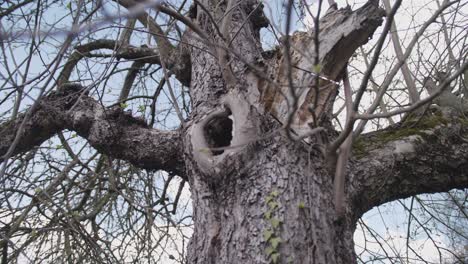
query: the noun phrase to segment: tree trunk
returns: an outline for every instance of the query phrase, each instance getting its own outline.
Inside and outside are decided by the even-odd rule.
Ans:
[[[193,36],[187,36],[192,47],[191,51],[192,73],[190,92],[193,104],[193,114],[185,129],[187,175],[191,186],[193,202],[195,227],[188,254],[188,263],[356,263],[353,242],[355,223],[354,215],[348,212],[344,218],[338,218],[333,202],[333,180],[321,152],[314,147],[315,139],[292,141],[281,128],[291,116],[290,100],[297,100],[297,109],[292,118],[290,129],[298,135],[311,130],[311,124],[317,120],[330,131],[322,136],[324,141],[330,140],[333,134],[329,116],[337,90],[333,81],[340,81],[342,71],[355,49],[367,41],[381,21],[382,12],[375,4],[369,4],[354,13],[349,9],[333,11],[320,21],[320,54],[315,55],[313,32],[301,32],[290,37],[290,58],[280,47],[267,57],[263,54],[257,37],[260,26],[258,21],[243,22],[258,3],[254,1],[246,1],[231,12],[232,21],[227,22],[228,31],[223,30],[227,24],[220,23],[220,32],[231,32],[224,40],[228,42],[232,39],[232,51],[228,53]],[[196,22],[205,32],[213,32],[213,42],[222,42],[211,22],[199,7]],[[320,78],[310,72],[317,67],[313,62],[316,56],[321,66],[317,72]],[[311,116],[308,107],[314,100],[317,104]],[[294,77],[294,82],[286,86],[289,74]],[[232,141],[225,143],[220,140],[231,137]],[[321,89],[318,94],[313,87],[319,85]],[[223,13],[212,13],[221,17]]]
[[[144,120],[133,117],[119,106],[107,107],[90,97],[80,84],[67,83],[72,70],[85,53],[99,49],[113,49],[116,41],[98,40],[77,47],[62,70],[56,90],[43,96],[25,113],[0,125],[0,163],[14,155],[29,151],[64,129],[74,131],[100,152],[115,158],[126,160],[142,169],[163,170],[188,180],[192,194],[194,212],[193,217],[195,228],[188,250],[188,263],[356,263],[353,236],[357,220],[371,208],[389,201],[425,192],[439,192],[468,186],[468,123],[465,117],[443,109],[412,119],[410,115],[405,122],[360,137],[354,143],[353,156],[348,163],[344,186],[344,213],[337,213],[333,192],[334,158],[339,154],[324,148],[338,135],[331,124],[332,109],[347,62],[357,48],[366,43],[383,20],[384,13],[373,0],[353,12],[350,8],[328,10],[312,32],[300,32],[281,38],[278,48],[266,52],[261,49],[259,30],[268,24],[258,0],[203,1],[196,2],[200,7],[191,9],[191,21],[166,6],[158,6],[161,12],[172,15],[188,26],[180,45],[176,47],[165,37],[162,29],[143,12],[137,18],[156,38],[158,52],[151,48],[127,45],[120,48],[116,58],[142,59],[146,63],[159,64],[185,85],[190,85],[192,112],[181,128],[173,131],[161,131],[148,126]],[[58,177],[37,195],[37,199],[54,192],[62,178]],[[5,236],[12,237],[28,213],[26,209]],[[126,8],[133,8],[138,3],[132,0],[118,0]],[[457,73],[466,70],[466,63]],[[391,24],[387,21],[385,28],[389,29]],[[444,82],[437,89],[449,84]]]
[[[300,143],[292,143],[282,134],[261,141],[237,154],[227,163],[219,166],[220,172],[216,174],[206,175],[192,171],[191,175],[195,230],[189,248],[189,263],[355,263],[356,259],[353,246],[354,220],[347,218],[341,221],[336,218],[333,202],[332,177],[325,169],[323,161],[318,152]]]

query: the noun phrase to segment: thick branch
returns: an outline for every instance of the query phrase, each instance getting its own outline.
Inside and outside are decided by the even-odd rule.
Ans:
[[[401,71],[403,75],[405,83],[407,87],[410,101],[412,103],[419,101],[420,97],[414,80],[410,70],[404,58],[403,50],[401,45],[397,28],[395,21],[393,20],[391,24],[391,28],[390,35],[396,55],[398,61],[402,61]],[[392,8],[390,4],[389,0],[383,0],[386,10],[390,13]]]
[[[70,77],[73,70],[81,59],[86,56],[83,55],[93,50],[104,49],[116,49],[116,41],[104,39],[100,39],[80,46],[75,47],[75,51],[71,54],[64,66],[60,74],[57,82],[58,86],[60,86],[68,82]]]
[[[161,63],[158,51],[156,49],[145,47],[126,46],[126,47],[120,49],[113,54],[95,54],[87,53],[83,56],[90,57],[114,57],[119,59],[123,59],[132,60],[144,63],[156,64],[160,65]]]
[[[161,65],[159,50],[154,48],[142,46],[143,47],[137,47],[130,45],[120,46],[120,43],[114,40],[100,39],[89,43],[81,45],[75,47],[75,51],[70,56],[59,77],[58,84],[61,85],[67,83],[73,70],[81,59],[88,57],[114,57],[118,59],[124,59],[137,61],[141,63],[148,63]],[[177,64],[171,64],[169,68],[168,68],[183,85],[188,86],[190,85],[191,70],[191,65],[189,56],[182,51],[175,54],[181,57],[177,57]],[[111,54],[93,54],[92,51],[101,50],[100,49],[112,50],[115,52]],[[179,47],[183,50],[183,45]]]
[[[269,75],[274,77],[274,81],[278,83],[280,88],[271,87],[269,83],[260,84],[259,88],[262,94],[262,101],[266,109],[271,112],[282,124],[286,122],[292,110],[289,106],[296,96],[298,108],[291,127],[300,134],[304,130],[308,132],[310,124],[316,124],[316,121],[320,122],[323,114],[330,114],[337,91],[337,82],[341,80],[343,70],[349,59],[358,47],[366,43],[383,20],[384,12],[374,1],[369,1],[365,6],[353,12],[350,8],[331,11],[320,20],[318,38],[319,44],[318,65],[315,61],[316,55],[314,32],[296,32],[289,38],[291,49],[290,60],[285,59],[288,57],[281,49],[277,49],[276,54],[265,64],[273,66],[269,68]],[[294,82],[291,86],[288,81],[288,75],[292,75]],[[290,86],[294,87],[294,96],[288,90]],[[318,85],[313,81],[319,74]],[[292,70],[291,74],[286,74],[288,67]],[[310,114],[312,107],[314,114]],[[314,116],[319,119],[314,120]]]
[[[132,64],[132,65],[125,78],[124,82],[119,98],[119,102],[120,102],[127,99],[129,95],[131,89],[136,78],[138,73],[144,65],[144,62],[137,61]]]
[[[137,17],[138,21],[148,28],[149,32],[155,39],[158,47],[158,52],[162,60],[164,61],[166,68],[176,75],[176,77],[183,85],[188,86],[190,85],[191,69],[190,57],[184,44],[183,45],[184,39],[182,39],[180,44],[176,46],[172,45],[166,33],[161,28],[146,12],[142,11],[143,12],[138,12]],[[142,2],[131,0],[114,0],[124,7],[130,10]],[[177,13],[176,13],[160,4],[156,7],[161,11],[179,19],[184,20],[184,17]]]
[[[182,142],[179,131],[161,131],[150,128],[144,122],[127,114],[119,107],[107,109],[90,97],[83,93],[82,87],[78,85],[69,85],[65,89],[61,89],[57,92],[52,93],[43,99],[21,133],[21,139],[13,154],[23,153],[42,143],[64,129],[70,130],[87,139],[90,144],[100,152],[116,158],[127,160],[140,168],[152,170],[164,170],[185,177],[185,172],[183,159]],[[17,128],[22,121],[23,116],[21,114],[17,119],[0,125],[0,155],[4,155],[17,132]]]
[[[373,207],[393,200],[403,198],[422,193],[430,193],[447,191],[454,188],[468,188],[468,121],[463,117],[453,117],[449,119],[444,117],[439,112],[422,118],[416,118],[388,129],[364,135],[356,141],[353,154],[359,158],[352,165],[350,188],[348,201],[352,201],[354,209],[358,217],[363,213]]]
[[[138,13],[137,18],[145,27],[147,27],[150,32],[153,36],[156,41],[161,56],[169,65],[171,60],[172,61],[171,57],[176,50],[176,49],[168,40],[166,35],[159,25],[145,12],[143,11]],[[128,9],[135,8],[139,4],[137,1],[129,0],[116,0],[119,4]]]

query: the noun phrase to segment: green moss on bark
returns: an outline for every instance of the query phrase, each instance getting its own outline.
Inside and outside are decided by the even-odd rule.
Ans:
[[[408,116],[405,121],[392,127],[357,138],[353,144],[353,155],[358,158],[363,157],[368,154],[371,150],[376,149],[381,147],[389,142],[398,140],[416,135],[422,137],[420,138],[428,140],[433,136],[432,129],[438,126],[444,126],[448,124],[449,120],[443,116],[443,115],[439,110],[429,115],[419,116]],[[465,121],[468,127],[468,120],[464,118],[464,123]]]

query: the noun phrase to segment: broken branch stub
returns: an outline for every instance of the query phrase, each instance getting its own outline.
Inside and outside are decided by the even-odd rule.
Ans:
[[[302,134],[310,130],[312,124],[321,125],[321,121],[327,121],[327,116],[331,114],[333,104],[338,91],[339,83],[342,78],[342,72],[348,61],[358,47],[366,43],[372,36],[377,27],[382,23],[385,12],[371,1],[354,12],[349,8],[329,11],[319,22],[319,44],[318,65],[313,64],[316,58],[314,32],[296,32],[290,38],[290,64],[285,58],[284,49],[276,49],[274,54],[265,65],[271,65],[268,69],[268,74],[277,85],[273,86],[270,82],[259,80],[258,89],[260,93],[260,99],[265,110],[271,112],[281,123],[286,124],[291,112],[294,111],[293,120],[291,127],[297,134]],[[292,74],[294,94],[290,94],[287,71],[288,67],[292,67]],[[295,96],[298,104],[297,109],[290,109]]]

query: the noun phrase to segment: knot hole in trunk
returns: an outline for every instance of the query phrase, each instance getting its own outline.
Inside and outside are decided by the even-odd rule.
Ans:
[[[214,115],[211,119],[207,121],[203,128],[203,133],[207,144],[213,155],[219,155],[224,152],[224,148],[230,146],[233,138],[233,134],[234,124],[232,113],[230,109],[226,109],[226,111],[217,115]]]

